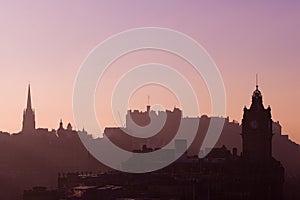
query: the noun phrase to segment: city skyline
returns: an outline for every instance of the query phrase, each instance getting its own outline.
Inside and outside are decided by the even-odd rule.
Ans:
[[[149,199],[197,200],[204,199],[221,200],[225,199],[248,200],[300,200],[300,128],[299,123],[300,103],[300,1],[210,1],[154,0],[150,1],[130,0],[98,0],[94,1],[68,0],[60,1],[12,0],[0,2],[0,111],[0,198],[7,200],[48,200]]]
[[[283,132],[289,134],[294,141],[300,142],[298,119],[300,94],[298,88],[299,82],[298,78],[300,61],[298,54],[300,45],[299,3],[295,2],[293,4],[278,2],[273,4],[253,2],[248,4],[237,3],[233,4],[208,2],[204,3],[192,2],[188,4],[170,1],[145,3],[136,2],[136,9],[132,8],[126,1],[122,2],[113,1],[105,5],[98,3],[85,4],[78,2],[66,2],[58,5],[50,2],[41,3],[32,1],[26,3],[20,2],[16,5],[10,2],[1,2],[1,23],[3,24],[0,51],[2,55],[0,73],[2,74],[0,91],[3,96],[0,101],[0,107],[2,111],[0,118],[0,130],[17,133],[21,128],[22,112],[25,105],[27,83],[31,82],[33,94],[32,101],[36,110],[38,127],[56,128],[60,119],[74,124],[72,113],[72,94],[74,81],[81,64],[90,51],[99,43],[113,34],[132,28],[148,26],[159,26],[177,30],[189,35],[205,47],[219,68],[224,81],[227,97],[227,115],[234,120],[241,121],[243,107],[249,105],[251,100],[247,94],[255,88],[255,73],[260,75],[260,86],[265,98],[265,105],[272,105],[273,120],[281,123],[283,127]],[[152,61],[159,61],[170,65],[182,71],[196,89],[197,95],[203,99],[201,114],[209,114],[209,95],[201,77],[195,77],[188,65],[174,55],[151,51],[133,53],[120,59],[112,66],[111,71],[104,80],[109,84],[115,82],[119,76],[131,66]],[[144,109],[147,102],[147,95],[151,94],[151,104],[161,103],[168,108],[173,108],[177,101],[167,90],[153,86],[149,86],[134,95],[130,103],[130,108]],[[108,104],[101,105],[101,95],[98,90],[96,96],[97,104],[97,111],[102,110]],[[112,125],[111,116],[102,123]],[[104,92],[105,95],[112,88],[108,87]],[[171,103],[165,101],[166,97],[171,99]],[[10,19],[8,24],[5,19]]]
[[[181,138],[174,141],[175,149],[162,149],[168,141],[179,132],[191,134],[191,127],[196,118],[183,118],[182,111],[178,108],[171,111],[162,112],[152,119],[158,123],[163,115],[167,116],[165,125],[156,136],[160,134],[159,138],[134,138],[138,141],[126,138],[126,129],[133,133],[135,129],[133,122],[146,128],[153,113],[147,105],[147,112],[129,111],[126,120],[126,128],[106,128],[105,137],[101,139],[93,139],[83,130],[78,132],[74,130],[70,124],[64,127],[61,121],[58,129],[52,130],[35,127],[35,111],[31,96],[32,92],[28,84],[25,108],[23,114],[23,127],[21,133],[10,136],[5,133],[1,134],[1,151],[2,162],[1,167],[6,175],[6,170],[10,172],[6,177],[14,181],[9,184],[5,181],[5,189],[1,191],[4,196],[10,196],[15,199],[23,193],[23,200],[27,199],[27,195],[33,195],[40,199],[42,195],[48,196],[57,195],[67,188],[61,188],[60,180],[64,181],[65,178],[90,175],[96,178],[91,171],[85,171],[89,169],[96,171],[108,170],[107,166],[120,171],[120,167],[106,164],[105,154],[109,160],[115,159],[122,164],[122,170],[134,169],[133,173],[141,172],[136,170],[144,170],[146,166],[157,166],[157,161],[162,164],[167,162],[179,153],[184,153],[173,164],[179,163],[179,172],[185,173],[193,168],[205,173],[198,173],[194,170],[190,171],[196,179],[203,180],[203,176],[207,178],[206,173],[220,177],[220,168],[226,169],[222,174],[227,180],[225,185],[223,177],[213,184],[219,184],[234,189],[227,194],[245,193],[244,189],[235,186],[236,184],[245,188],[251,192],[246,195],[256,196],[250,199],[264,199],[271,194],[273,199],[282,199],[283,195],[289,197],[298,190],[288,187],[283,190],[283,184],[293,184],[293,180],[299,173],[299,163],[296,159],[300,151],[300,146],[289,139],[289,137],[281,132],[281,126],[277,122],[271,123],[271,109],[263,104],[263,96],[258,85],[254,91],[248,95],[252,100],[251,104],[243,109],[243,123],[239,124],[225,119],[204,116],[196,119],[199,122],[196,135],[191,145],[187,146],[187,140]],[[224,127],[221,134],[213,148],[203,148],[209,124],[213,119],[224,121]],[[129,157],[118,158],[111,146],[107,146],[108,140],[120,148],[129,152]],[[166,171],[174,175],[174,170],[167,167],[153,173],[155,174]],[[108,175],[100,181],[102,185],[104,180],[110,182],[111,173],[99,173]],[[142,163],[143,155],[148,153],[155,153]],[[47,191],[46,187],[52,188],[57,180],[57,189]],[[96,149],[102,149],[102,157],[97,154]],[[75,187],[80,183],[73,183],[71,187]],[[16,182],[21,189],[15,189]],[[186,170],[181,171],[183,163]],[[183,124],[183,130],[177,126]],[[163,154],[154,154],[160,150]],[[126,189],[124,195],[130,195]],[[134,165],[135,161],[143,164]],[[58,171],[58,179],[54,177]],[[120,172],[112,172],[112,174],[120,174]],[[118,185],[125,183],[114,182]],[[86,143],[89,139],[93,143]],[[130,115],[133,121],[128,120]],[[25,174],[23,169],[28,169]],[[69,173],[70,169],[75,173]],[[232,174],[238,177],[233,178]],[[184,148],[188,148],[185,153]],[[216,169],[216,173],[211,174]],[[27,189],[32,187],[32,191]]]
[[[33,104],[32,106],[32,95],[30,82],[27,86],[27,90],[26,101],[25,106],[23,110],[23,117],[20,130],[19,130],[15,132],[8,132],[8,133],[12,134],[16,134],[24,132],[31,132],[35,130],[40,129],[56,130],[56,128],[67,128],[67,124],[68,126],[72,125],[71,122],[65,121],[61,118],[58,120],[57,127],[43,127],[36,124],[36,116],[35,112],[36,110],[34,106]],[[157,105],[152,105],[150,102],[150,96],[146,96],[148,97],[148,101],[144,106],[142,109],[134,108],[128,108],[124,117],[125,122],[126,120],[127,122],[128,112],[136,112],[141,113],[151,111],[149,110],[156,112],[157,115],[159,111],[160,111],[164,112],[169,111],[176,109],[183,111],[179,106],[175,106],[172,108],[159,110],[162,108],[160,107],[154,107]],[[198,116],[194,116],[192,117],[200,118],[204,116],[211,117],[216,117],[225,118],[234,123],[238,123],[240,126],[242,123],[242,119],[241,122],[240,122],[234,119],[230,118],[230,116],[214,116],[212,115],[210,116],[204,113],[203,115],[199,114]],[[258,73],[256,76],[256,87],[255,85],[256,90],[254,92],[258,90],[259,87],[258,82]],[[82,129],[78,128],[75,125],[74,129],[76,131],[82,131],[83,127]],[[273,122],[277,124],[282,126],[279,121],[274,121],[273,119]],[[186,118],[190,118],[190,116],[186,116],[184,115],[181,117]],[[126,127],[125,123],[118,127]],[[111,126],[117,128],[119,124],[115,124],[117,125]],[[271,109],[270,105],[264,108],[269,108]],[[107,126],[103,128],[110,128],[110,126]],[[99,133],[104,134],[104,130]],[[99,135],[96,134],[93,136],[98,137]],[[245,105],[244,109],[249,106]],[[6,132],[0,129],[0,131],[5,132]],[[100,135],[101,138],[103,136],[101,135]],[[123,119],[119,119],[122,121]],[[76,125],[76,123],[72,124]]]

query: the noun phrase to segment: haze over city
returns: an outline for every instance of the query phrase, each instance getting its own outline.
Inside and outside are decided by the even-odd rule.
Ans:
[[[0,94],[0,199],[9,200],[100,200],[156,199],[173,200],[300,200],[300,142],[299,109],[300,95],[299,87],[300,45],[300,1],[281,1],[263,2],[256,0],[250,2],[232,1],[190,1],[166,0],[140,1],[136,0],[86,1],[72,0],[61,1],[14,0],[0,2]]]
[[[123,1],[93,2],[87,4],[81,1],[67,1],[56,3],[49,1],[40,2],[36,1],[18,2],[11,1],[0,3],[0,21],[2,25],[1,30],[0,88],[2,96],[0,100],[0,130],[17,133],[21,128],[22,112],[25,106],[27,86],[30,81],[32,92],[32,102],[37,116],[36,121],[38,127],[57,128],[60,119],[74,124],[72,109],[72,98],[73,86],[76,76],[81,64],[93,48],[108,37],[112,35],[131,28],[155,26],[169,28],[185,33],[203,45],[217,65],[223,78],[227,96],[227,116],[240,122],[244,105],[249,106],[251,101],[249,95],[255,88],[255,74],[259,73],[259,84],[264,96],[264,105],[271,105],[274,122],[279,120],[283,128],[283,132],[288,133],[293,140],[300,142],[298,119],[300,95],[298,88],[299,84],[300,46],[300,15],[300,8],[298,2],[261,3],[257,1],[246,4],[239,2],[232,3],[224,2],[215,3],[209,2],[201,3],[194,1],[187,3],[179,1],[166,1],[136,2]],[[197,92],[201,109],[199,115],[206,114],[210,115],[209,95],[202,79],[194,73],[192,67],[182,59],[169,53],[151,50],[146,50],[132,53],[117,60],[105,74],[96,94],[96,106],[100,123],[111,127],[114,123],[109,108],[109,95],[114,84],[124,72],[135,65],[151,62],[156,62],[170,65],[185,75]],[[135,109],[144,109],[150,94],[150,104],[161,104],[166,108],[171,109],[175,106],[179,106],[175,98],[168,90],[154,86],[146,86],[135,93],[130,101],[129,107]]]

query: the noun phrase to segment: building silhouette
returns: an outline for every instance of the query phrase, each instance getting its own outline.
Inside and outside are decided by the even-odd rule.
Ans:
[[[126,130],[137,131],[141,130],[133,122],[140,126],[147,126],[151,128],[152,121],[158,124],[166,117],[165,125],[158,134],[149,139],[134,139],[123,133],[124,128],[106,128],[104,136],[122,148],[136,152],[151,151],[168,143],[176,132],[181,120],[187,124],[194,120],[199,120],[199,126],[196,138],[189,149],[190,153],[186,154],[171,165],[159,171],[137,176],[114,172],[110,173],[103,173],[107,168],[92,157],[82,144],[77,133],[88,134],[84,131],[80,132],[73,129],[71,124],[63,124],[62,119],[57,129],[37,128],[35,122],[35,111],[32,106],[31,89],[29,84],[28,89],[26,107],[23,113],[23,124],[20,133],[11,134],[0,131],[0,179],[5,180],[0,183],[0,196],[4,199],[20,199],[20,191],[27,190],[24,195],[32,199],[34,195],[40,200],[42,196],[56,196],[67,190],[58,191],[37,187],[29,191],[28,188],[40,185],[52,188],[56,187],[57,180],[56,173],[61,172],[68,174],[75,172],[81,178],[74,182],[74,189],[82,191],[88,189],[93,193],[95,189],[89,186],[96,186],[102,190],[105,185],[124,186],[119,197],[139,197],[136,188],[140,187],[140,193],[147,195],[142,197],[163,197],[177,199],[261,199],[282,199],[283,183],[285,184],[285,199],[299,199],[300,163],[296,158],[300,155],[300,146],[289,139],[287,135],[282,134],[279,122],[273,122],[270,107],[264,108],[262,95],[257,86],[252,96],[252,102],[249,108],[244,108],[244,114],[241,126],[237,121],[230,122],[226,117],[223,131],[214,149],[200,149],[204,137],[212,117],[204,116],[193,118],[183,117],[180,109],[176,108],[172,111],[154,113],[148,105],[146,112],[134,111],[128,111],[126,118]],[[175,141],[174,153],[180,152],[187,147],[184,140]],[[63,180],[67,184],[75,180],[73,176],[59,176],[58,180]],[[207,151],[211,152],[203,159],[197,157]],[[91,171],[95,172],[102,171],[98,178]],[[284,183],[284,174],[289,181]],[[76,172],[84,172],[85,175],[80,175]],[[100,142],[103,138],[95,139]],[[109,187],[105,192],[110,193]],[[95,185],[95,181],[100,183]],[[182,188],[186,185],[186,190]]]
[[[164,169],[163,172],[167,174],[172,172],[174,176],[185,177],[192,177],[197,182],[201,182],[206,177],[206,181],[196,185],[199,189],[208,187],[209,196],[205,196],[206,193],[200,193],[193,199],[199,199],[200,196],[210,199],[220,200],[227,199],[254,200],[279,200],[283,199],[284,169],[280,162],[273,158],[272,151],[272,140],[273,132],[278,126],[273,129],[273,124],[270,107],[265,108],[263,104],[263,97],[257,85],[255,90],[252,95],[252,102],[249,109],[245,107],[243,116],[240,136],[242,145],[241,154],[239,157],[237,148],[232,148],[232,152],[225,147],[223,143],[224,139],[217,143],[223,147],[215,147],[211,149],[204,149],[209,154],[203,158],[195,159],[194,155],[199,155],[204,150],[199,149],[205,133],[209,124],[210,118],[204,116],[200,118],[182,118],[182,115],[176,115],[172,120],[168,119],[171,115],[167,115],[166,125],[170,124],[175,128],[175,118],[177,123],[181,117],[183,122],[188,122],[199,119],[200,121],[196,140],[187,151],[191,151],[198,148],[200,153],[188,153],[184,155],[189,157],[183,159],[183,157]],[[147,115],[151,112],[148,107],[146,112],[133,111],[128,111],[126,126],[133,130],[134,125],[131,123],[135,122],[139,125],[149,126],[150,121]],[[126,141],[131,141],[125,138],[127,135],[120,129],[105,129],[105,136],[106,136],[122,147]],[[158,133],[164,136],[162,144],[167,143],[177,130],[163,129]],[[143,148],[135,150],[134,152],[144,152],[155,151],[155,147],[149,148],[145,146],[149,144],[145,141],[140,140],[140,146],[144,145]],[[228,119],[225,120],[225,130],[229,132],[239,127],[238,123],[230,123]],[[156,159],[141,161],[144,163],[156,162]],[[193,176],[188,173],[192,168],[195,171]],[[125,164],[133,166],[131,160]],[[169,151],[172,156],[177,150]],[[132,143],[127,143],[127,148]],[[171,111],[165,111],[168,113],[174,113]],[[188,132],[191,130],[187,129],[184,131]],[[133,155],[132,160],[136,159]],[[188,199],[191,197],[184,196]]]
[[[249,199],[257,200],[262,199],[276,199],[281,200],[283,197],[284,169],[279,161],[273,158],[272,151],[272,143],[273,129],[272,127],[273,123],[271,115],[271,110],[270,105],[265,109],[261,92],[256,84],[256,89],[253,93],[251,106],[248,110],[245,106],[242,122],[242,162],[240,170],[241,170],[241,182],[243,186],[249,190]]]
[[[261,92],[258,90],[258,86],[257,84],[256,89],[253,93],[252,98],[252,103],[249,109],[244,108],[244,114],[242,122],[243,154],[244,158],[250,161],[257,162],[269,162],[272,158],[272,138],[273,134],[272,130],[272,126],[271,109],[269,105],[267,109],[264,108]]]
[[[23,112],[23,119],[21,129],[18,133],[12,133],[0,132],[0,199],[18,200],[22,198],[22,193],[24,189],[36,186],[41,185],[53,188],[56,187],[56,174],[60,171],[96,171],[108,169],[91,156],[82,143],[78,135],[77,131],[73,129],[70,123],[64,129],[62,122],[59,129],[51,129],[38,127],[35,121],[36,111],[33,109],[31,88],[28,84],[26,107]],[[43,199],[42,195],[54,194],[51,192],[49,193],[38,187],[27,194],[37,193],[39,200]]]
[[[252,98],[252,103],[249,109],[244,108],[244,113],[242,123],[242,137],[243,157],[250,161],[257,162],[269,162],[272,158],[272,137],[273,135],[272,128],[271,109],[269,105],[267,109],[264,108],[261,92],[258,90],[258,86],[257,84],[256,89],[253,93]]]
[[[28,86],[27,104],[27,106],[23,112],[23,121],[22,132],[31,133],[35,130],[35,113],[33,109],[32,108],[31,98],[30,83]]]

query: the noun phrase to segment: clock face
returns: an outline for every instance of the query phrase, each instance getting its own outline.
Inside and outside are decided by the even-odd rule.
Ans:
[[[250,123],[250,127],[253,129],[257,129],[258,127],[258,122],[256,120],[252,120]]]

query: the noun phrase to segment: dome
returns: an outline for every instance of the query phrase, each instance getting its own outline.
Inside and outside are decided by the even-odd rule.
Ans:
[[[256,85],[256,89],[253,93],[252,98],[252,103],[250,109],[255,110],[260,110],[264,109],[264,107],[262,101],[262,95],[259,89],[258,90],[258,85]]]
[[[258,84],[256,87],[256,90],[254,91],[252,96],[255,97],[262,97],[262,95],[259,89],[258,88]]]

